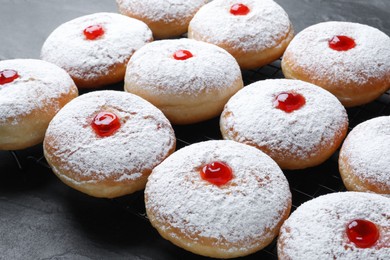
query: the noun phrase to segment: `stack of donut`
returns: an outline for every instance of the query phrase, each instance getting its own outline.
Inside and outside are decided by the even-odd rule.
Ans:
[[[24,149],[42,142],[46,160],[61,181],[79,191],[98,198],[114,198],[145,189],[145,206],[150,222],[162,236],[176,245],[194,253],[210,257],[229,258],[248,255],[264,248],[278,236],[278,254],[281,259],[366,258],[385,259],[390,253],[389,198],[365,192],[390,195],[390,116],[379,117],[360,124],[348,134],[348,115],[345,108],[370,103],[390,88],[390,37],[371,26],[347,22],[325,22],[311,26],[294,36],[293,27],[286,12],[272,0],[199,0],[195,1],[173,0],[116,0],[120,13],[97,13],[77,18],[61,25],[48,36],[41,50],[41,60],[0,60],[0,150]],[[303,204],[288,219],[291,209],[291,194],[287,180],[281,169],[295,170],[321,165],[341,147],[339,159],[339,170],[346,188],[354,192],[327,195]],[[220,116],[222,140],[197,143],[176,151],[176,139],[172,125],[197,123]],[[286,79],[258,81],[243,88],[242,69],[255,69],[279,59],[283,55],[281,66]],[[124,81],[124,91],[102,90],[90,91]],[[179,37],[188,32],[188,39],[152,40]],[[78,88],[89,92],[78,97]],[[315,241],[315,247],[307,247],[307,241]],[[368,230],[368,239],[362,229]]]

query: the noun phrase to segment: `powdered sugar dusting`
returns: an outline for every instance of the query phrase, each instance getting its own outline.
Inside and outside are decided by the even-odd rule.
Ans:
[[[333,145],[335,136],[340,134],[348,120],[346,111],[339,101],[330,93],[314,85],[304,82],[296,80],[277,79],[261,81],[252,84],[239,91],[236,95],[232,97],[226,105],[221,117],[221,124],[227,132],[228,137],[239,142],[250,142],[255,144],[260,147],[267,147],[271,149],[270,156],[288,154],[294,154],[301,158],[308,158],[315,156],[319,146],[324,146]],[[274,107],[273,103],[277,95],[284,92],[294,92],[303,95],[306,100],[306,104],[298,110],[288,113]]]
[[[236,61],[231,55],[221,48],[214,45],[189,39],[181,39],[177,40],[166,40],[158,41],[148,44],[135,53],[129,62],[126,73],[125,81],[130,81],[137,82],[141,85],[147,87],[150,92],[169,95],[186,94],[190,96],[196,96],[202,93],[218,90],[222,92],[226,90],[226,86],[232,86],[235,81],[241,77],[241,71]],[[174,59],[173,55],[176,51],[185,49],[191,52],[193,57],[183,61]]]
[[[228,246],[232,252],[238,250],[244,251],[256,247],[256,243],[270,235],[269,230],[275,227],[281,218],[281,212],[287,210],[291,197],[287,181],[282,172],[275,162],[262,152],[252,147],[231,141],[208,141],[191,145],[181,149],[169,157],[161,164],[155,168],[149,178],[145,192],[146,196],[146,208],[156,213],[155,217],[161,224],[164,231],[170,226],[179,229],[181,234],[187,238],[191,238],[196,244],[197,238],[215,238],[220,245]],[[201,179],[199,171],[203,165],[215,161],[221,161],[227,163],[232,169],[234,178],[225,185],[219,187]],[[235,243],[245,244],[240,248],[234,247]]]
[[[335,84],[340,81],[347,84],[351,84],[362,85],[377,77],[384,77],[390,74],[390,37],[377,29],[366,25],[346,22],[323,22],[307,28],[301,32],[292,40],[285,53],[291,61],[289,65],[294,70],[304,69],[309,78],[316,80],[326,79]],[[328,47],[328,41],[337,35],[347,36],[355,40],[356,46],[348,51],[336,51]],[[390,86],[390,77],[387,78],[388,84]]]
[[[145,23],[140,21],[123,15],[112,13],[97,13],[80,17],[63,24],[53,31],[47,39],[42,47],[41,58],[54,63],[68,71],[70,75],[80,78],[95,78],[102,75],[107,75],[109,68],[115,64],[126,63],[134,52],[152,39],[152,33]],[[86,27],[97,24],[102,25],[105,31],[104,35],[95,40],[86,40],[83,31]]]
[[[278,4],[271,0],[243,0],[239,2],[249,7],[250,11],[247,15],[237,16],[230,14],[230,7],[238,2],[235,0],[214,0],[201,8],[196,14],[190,23],[191,30],[199,32],[205,38],[198,39],[216,44],[227,43],[233,48],[237,50],[250,51],[256,50],[260,51],[277,46],[281,39],[285,38],[291,28],[291,24],[288,15]]]
[[[141,1],[129,0],[117,0],[117,2],[120,7],[120,9],[124,9],[131,13],[136,14],[142,17],[152,21],[165,21],[166,23],[175,22],[183,22],[183,24],[194,15],[195,12],[203,5],[208,1],[206,0],[163,0],[165,1],[157,0],[145,0]]]
[[[74,175],[73,181],[77,183],[82,180],[88,182],[109,179],[120,181],[126,179],[137,179],[145,169],[151,169],[163,160],[175,146],[174,134],[169,122],[159,110],[146,101],[132,94],[116,91],[99,91],[85,94],[68,103],[55,117],[50,124],[46,134],[44,146],[47,151],[48,144],[56,149],[53,154],[48,154],[49,157],[55,158],[60,161],[64,168],[59,170],[73,171]],[[122,125],[113,135],[106,137],[98,137],[90,125],[95,115],[102,111],[114,112],[120,119]]]
[[[350,132],[344,144],[339,155],[346,158],[352,170],[359,179],[371,181],[378,183],[384,187],[390,189],[390,120],[390,116],[384,116],[369,120],[358,125]]]
[[[282,251],[286,259],[367,259],[386,260],[390,255],[390,199],[379,195],[374,194],[351,192],[345,192],[341,193],[335,193],[319,197],[303,204],[292,214],[282,227],[278,245],[279,257]],[[368,220],[376,224],[380,231],[380,237],[378,242],[371,248],[357,248],[353,243],[348,240],[345,230],[348,223],[356,219],[363,219]]]
[[[6,60],[0,61],[0,71],[10,69],[17,71],[19,77],[12,82],[0,86],[0,125],[10,120],[12,124],[18,124],[18,117],[27,115],[36,110],[42,110],[49,103],[59,111],[60,105],[57,100],[63,95],[71,92],[75,85],[69,75],[62,69],[50,63],[44,61],[29,59],[15,59],[13,60]]]

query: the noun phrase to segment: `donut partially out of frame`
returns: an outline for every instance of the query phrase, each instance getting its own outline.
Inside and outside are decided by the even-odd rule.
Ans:
[[[47,128],[51,120],[62,107],[78,95],[77,87],[67,72],[55,65],[41,60],[26,59],[0,60],[0,150],[17,150],[27,148],[42,142]]]

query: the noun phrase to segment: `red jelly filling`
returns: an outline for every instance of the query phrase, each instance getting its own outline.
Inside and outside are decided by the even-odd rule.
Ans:
[[[228,165],[222,162],[213,162],[206,165],[201,169],[200,174],[202,178],[203,179],[209,182],[218,186],[224,185],[225,184],[230,181],[233,177],[232,170]]]
[[[5,69],[7,70],[0,71],[0,85],[1,85],[12,82],[19,77],[17,71],[9,69]]]
[[[275,107],[284,111],[288,113],[292,112],[301,108],[306,102],[305,98],[300,94],[291,92],[288,92],[284,93],[280,93],[275,99],[274,103],[274,107]]]
[[[355,47],[356,45],[355,40],[347,36],[334,36],[333,38],[329,40],[329,47],[334,50],[339,51],[346,51],[351,49]]]
[[[193,55],[190,51],[186,50],[179,50],[175,52],[173,56],[175,58],[173,59],[180,60],[186,60],[193,57]]]
[[[104,30],[102,26],[100,25],[91,25],[84,29],[84,31],[83,31],[86,38],[86,39],[90,40],[94,40],[100,37],[104,34]]]
[[[232,5],[230,9],[230,13],[234,15],[244,15],[248,14],[250,10],[246,5],[239,3]]]
[[[99,112],[94,118],[91,124],[92,127],[98,136],[104,137],[112,135],[115,131],[119,129],[121,124],[120,123],[118,116],[113,113],[109,112]]]
[[[376,243],[379,238],[379,231],[376,225],[370,221],[366,220],[359,219],[351,221],[347,226],[346,231],[348,237],[350,241],[354,243],[357,247],[362,248],[368,248],[372,246]]]

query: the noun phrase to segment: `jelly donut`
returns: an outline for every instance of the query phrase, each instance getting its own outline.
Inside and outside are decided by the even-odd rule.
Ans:
[[[292,39],[294,34],[292,25],[287,14],[278,4],[271,0],[243,0],[239,1],[235,0],[215,0],[201,7],[189,24],[188,37],[193,39],[207,42],[218,45],[226,50],[236,58],[241,68],[246,69],[256,68],[267,64],[277,59],[281,56]]]
[[[348,190],[356,191],[371,192],[382,194],[390,194],[390,177],[389,173],[390,167],[390,116],[384,116],[369,120],[356,126],[348,135],[340,151],[339,162],[339,170],[344,183]]]
[[[298,79],[315,84],[329,91],[333,94],[341,101],[343,105],[349,107],[364,104],[372,101],[378,97],[390,88],[390,37],[377,29],[369,26],[355,23],[345,22],[326,22],[314,25],[302,31],[296,36],[287,49],[283,57],[282,64],[282,68],[285,78]]]
[[[136,52],[130,60],[128,64],[125,79],[125,91],[141,96],[162,110],[169,120],[175,124],[187,124],[202,121],[219,115],[228,99],[236,92],[243,87],[243,83],[240,69],[234,58],[224,50],[214,45],[189,39],[180,39],[176,40],[166,40],[158,41],[148,44]]]
[[[256,82],[246,87],[233,96],[226,105],[220,119],[220,126],[223,138],[228,139],[254,146],[266,153],[277,162],[282,169],[301,169],[318,165],[328,159],[337,149],[341,144],[348,130],[348,118],[344,107],[332,94],[314,85],[298,80],[277,79]]]
[[[147,43],[153,40],[151,30],[143,22],[123,15],[112,13],[97,13],[77,18],[61,25],[52,32],[46,40],[41,51],[41,57],[42,59],[53,63],[65,69],[71,76],[79,88],[95,88],[118,82],[123,80],[127,63],[134,52]]]
[[[153,168],[174,151],[176,142],[173,130],[169,122],[161,112],[148,102],[132,94],[116,91],[94,91],[80,96],[69,103],[53,118],[47,130],[44,141],[44,154],[54,173],[66,184],[75,189],[92,196],[97,197],[112,198],[128,194],[144,188],[147,179]]]
[[[78,96],[78,92],[77,88],[69,75],[62,69],[53,64],[40,60],[26,59],[0,60],[0,150],[14,150],[23,149],[37,144],[43,141],[45,133],[49,123],[56,113],[67,103],[74,98]]]
[[[145,203],[147,215],[151,223],[163,237],[176,245],[194,253],[206,256],[220,258],[229,258],[247,255],[257,251],[268,245],[276,236],[283,221],[288,217],[291,206],[291,195],[287,180],[278,166],[271,158],[255,148],[235,142],[223,140],[202,142],[185,147],[176,152],[155,168],[149,177],[145,190]]]
[[[179,36],[187,32],[188,26],[190,21],[201,6],[208,2],[208,0],[163,0],[116,0],[119,10],[119,12],[130,17],[138,19],[144,22],[149,26],[153,33],[154,37],[159,39],[175,37]]]
[[[280,231],[277,247],[278,249],[278,257],[280,260],[311,259],[367,259],[386,260],[390,255],[390,199],[376,194],[363,193],[359,192],[342,192],[340,193],[334,193],[318,197],[305,203],[298,207],[284,223]]]

